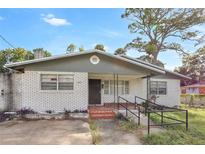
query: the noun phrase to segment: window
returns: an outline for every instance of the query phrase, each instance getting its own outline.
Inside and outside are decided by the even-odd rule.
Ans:
[[[155,95],[166,95],[167,91],[167,82],[161,81],[150,81],[150,94]]]
[[[72,75],[60,74],[62,75],[58,75],[58,90],[73,90],[74,84],[74,82],[73,75]]]
[[[74,88],[74,76],[69,74],[41,74],[41,90],[73,90]]]
[[[105,80],[104,83],[104,94],[108,94],[113,95],[114,93],[114,86],[115,84],[115,93],[117,93],[117,82],[116,80],[114,84],[114,81],[115,80]],[[129,94],[129,81],[119,80],[118,83],[118,94],[120,95]]]
[[[166,84],[168,83],[164,82],[158,82],[158,94],[161,95],[166,95],[167,85]]]
[[[57,90],[57,75],[53,74],[42,74],[41,77],[41,90]]]
[[[117,85],[115,84],[117,83],[112,80],[110,80],[110,95],[113,95],[115,90],[117,89],[114,90],[114,85]]]
[[[129,94],[129,81],[125,81],[125,94]]]
[[[104,82],[104,94],[109,94],[109,81],[107,80],[105,81]]]
[[[150,94],[157,95],[157,82],[155,81],[151,81],[150,84]]]

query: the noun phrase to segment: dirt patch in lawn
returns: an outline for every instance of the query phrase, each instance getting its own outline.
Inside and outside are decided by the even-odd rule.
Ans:
[[[95,122],[99,130],[101,138],[101,140],[99,144],[108,145],[137,145],[141,144],[140,140],[136,134],[131,132],[125,131],[119,128],[118,123],[117,121],[113,120],[96,120]]]

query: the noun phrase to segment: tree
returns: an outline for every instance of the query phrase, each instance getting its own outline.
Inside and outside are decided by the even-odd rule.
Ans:
[[[34,59],[34,55],[33,52],[29,51],[27,51],[27,55],[26,53],[24,60],[30,60]]]
[[[34,50],[33,48],[33,53],[38,52],[42,52],[43,53],[43,57],[49,57],[53,55],[49,52],[50,51],[45,50],[42,48],[35,48]]]
[[[104,52],[106,51],[103,44],[98,44],[93,48],[101,51],[105,51]]]
[[[67,53],[70,53],[75,52],[76,48],[77,48],[76,45],[75,45],[71,43],[67,48]]]
[[[81,52],[85,51],[84,47],[82,45],[79,49],[79,52]]]
[[[140,52],[144,52],[152,57],[153,57],[153,61],[156,61],[160,52],[163,52],[169,50],[173,50],[181,54],[186,54],[187,51],[184,50],[181,44],[177,43],[179,41],[191,41],[195,43],[195,46],[199,44],[203,41],[204,36],[203,36],[197,31],[191,29],[192,27],[197,25],[204,24],[205,20],[204,9],[172,9],[170,8],[166,9],[162,8],[158,9],[144,9],[140,8],[135,9],[131,8],[130,9],[126,9],[124,13],[122,14],[122,18],[125,18],[131,21],[128,27],[131,33],[137,34],[136,38],[126,45],[125,49],[136,49]],[[174,37],[175,41],[171,41]]]
[[[7,70],[3,67],[6,63],[17,62],[28,60],[30,60],[34,59],[34,52],[38,51],[42,51],[44,52],[44,56],[47,57],[51,56],[51,53],[49,51],[42,49],[44,48],[39,48],[33,49],[33,52],[27,50],[23,48],[17,48],[13,49],[7,48],[9,49],[0,50],[0,72],[6,72]]]
[[[164,63],[159,60],[154,60],[153,62],[153,58],[148,55],[144,55],[142,56],[138,57],[140,58],[136,58],[144,61],[158,66],[164,68]]]
[[[13,62],[19,62],[21,61],[34,59],[33,53],[22,48],[10,49],[10,48],[8,49],[0,50],[0,72],[4,72],[7,70],[3,67],[6,63]]]
[[[175,69],[175,72],[177,72],[188,76],[192,78],[192,80],[190,81],[184,80],[182,83],[182,85],[192,84],[195,83],[205,81],[205,46],[201,48],[200,48],[195,52],[193,54],[187,55],[184,56],[182,62],[182,66]]]
[[[119,48],[115,50],[114,55],[123,55],[121,54],[126,55],[126,50],[123,48]]]

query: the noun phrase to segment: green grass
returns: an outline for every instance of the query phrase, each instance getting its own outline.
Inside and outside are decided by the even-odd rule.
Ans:
[[[131,132],[135,131],[139,126],[136,124],[137,123],[130,119],[126,120],[119,121],[119,125],[122,130],[125,130]]]
[[[89,125],[91,132],[92,140],[93,144],[99,144],[101,140],[101,138],[99,130],[94,120],[89,119]]]
[[[165,132],[163,132],[156,134],[152,134],[144,136],[142,140],[143,140],[144,144],[164,144],[168,145],[177,144],[205,144],[205,109],[201,108],[193,108],[185,106],[181,106],[183,107],[181,108],[188,109],[189,113],[189,129],[187,132],[185,129],[185,125],[170,126],[168,127],[167,128]],[[185,114],[179,113],[167,113],[163,115],[168,115],[172,117],[174,117],[178,119],[184,120]],[[161,121],[160,120],[159,116],[153,115],[151,116],[152,120],[156,123],[158,123]],[[171,120],[166,120],[164,119],[165,122],[171,122]]]

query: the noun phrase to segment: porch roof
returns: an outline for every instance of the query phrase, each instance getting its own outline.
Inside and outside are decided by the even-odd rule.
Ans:
[[[135,59],[125,55],[121,55],[121,57],[123,57],[127,59],[133,60],[133,61],[141,63],[155,68],[166,72],[164,73],[168,75],[169,74],[171,74],[180,78],[184,78],[190,80],[191,80],[191,78],[182,74],[171,71],[166,69],[162,67],[160,67],[156,65],[154,65],[150,63],[137,59]]]

